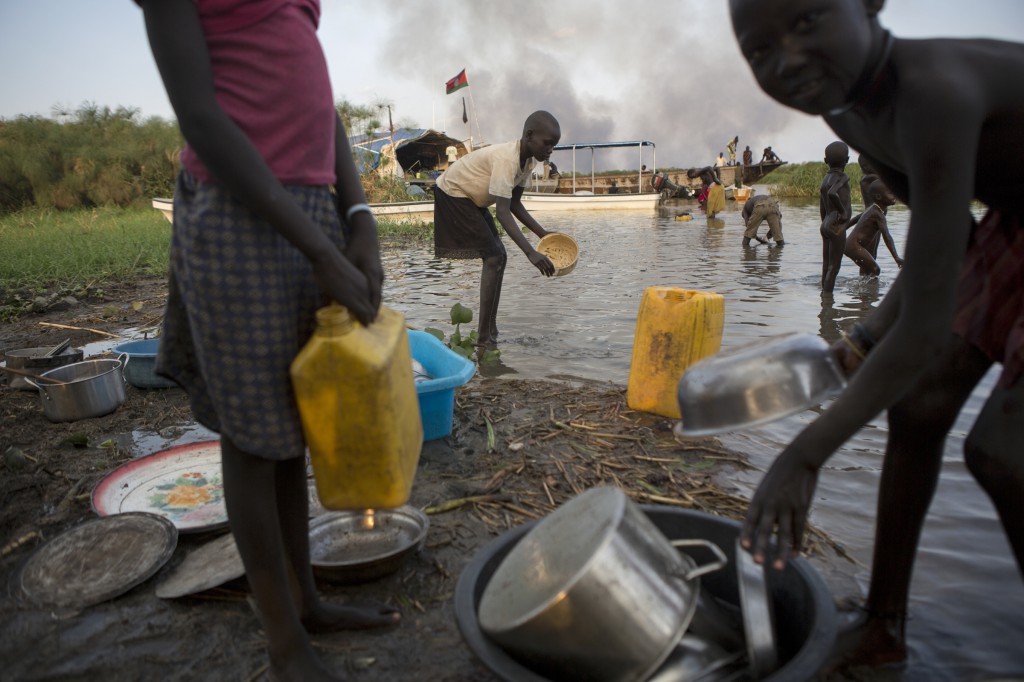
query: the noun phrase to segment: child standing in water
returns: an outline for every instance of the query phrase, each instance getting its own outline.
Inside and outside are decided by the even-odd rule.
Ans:
[[[435,189],[435,214],[434,241],[436,257],[456,259],[478,258],[482,260],[477,344],[483,348],[496,348],[498,333],[496,321],[507,254],[488,207],[495,205],[495,215],[505,232],[543,275],[549,277],[555,274],[555,267],[545,255],[535,250],[516,223],[516,219],[541,239],[548,233],[522,204],[522,196],[536,162],[547,162],[561,135],[559,123],[550,112],[536,111],[526,119],[520,139],[477,149],[459,159],[438,177]]]
[[[819,469],[837,448],[885,409],[890,426],[879,490],[875,547],[864,621],[840,637],[834,663],[877,665],[907,659],[906,619],[913,564],[922,526],[942,469],[945,438],[971,393],[995,362],[1003,363],[1002,372],[964,441],[965,464],[994,505],[1019,566],[1024,571],[1024,516],[1019,505],[1024,492],[1024,301],[1024,168],[1004,161],[1024,155],[1024,44],[984,39],[895,39],[878,21],[884,0],[729,0],[733,26],[740,48],[761,88],[780,103],[823,118],[841,139],[865,155],[881,179],[911,211],[902,271],[878,307],[833,348],[850,378],[847,389],[779,454],[754,494],[741,535],[757,560],[782,568],[791,554],[800,550]],[[971,200],[984,202],[988,212],[979,224],[972,220]]]
[[[289,376],[289,365],[313,332],[316,311],[328,298],[342,304],[364,325],[376,319],[383,278],[374,219],[367,205],[343,127],[335,109],[326,64],[316,33],[320,11],[319,0],[137,0],[142,9],[151,48],[186,143],[175,194],[168,297],[156,370],[181,384],[189,394],[195,419],[220,434],[223,481],[229,523],[266,633],[271,680],[300,682],[338,680],[314,653],[307,632],[375,627],[397,623],[398,611],[378,604],[341,606],[319,599],[309,557],[309,498],[302,427]],[[343,238],[341,217],[349,228]]]
[[[832,293],[840,269],[846,245],[846,230],[852,214],[849,179],[845,172],[845,167],[849,160],[849,148],[844,142],[836,141],[828,145],[825,150],[825,162],[830,167],[820,186],[819,208],[822,221],[820,231],[823,242],[823,260],[821,285],[824,292]]]
[[[862,276],[877,277],[880,273],[880,268],[870,250],[872,244],[877,244],[880,237],[884,241],[898,267],[902,268],[904,262],[899,256],[887,225],[887,209],[895,203],[895,197],[881,180],[876,179],[870,184],[866,195],[871,197],[869,206],[857,219],[847,240],[845,255],[852,259],[859,267]]]

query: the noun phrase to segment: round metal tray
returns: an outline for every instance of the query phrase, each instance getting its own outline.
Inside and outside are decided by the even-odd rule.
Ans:
[[[169,560],[177,544],[178,533],[172,522],[158,515],[141,511],[87,521],[59,535],[37,549],[21,569],[19,583],[23,594],[34,603],[46,606],[78,609],[94,605],[123,594],[151,577]]]
[[[421,549],[429,528],[429,519],[421,510],[407,505],[400,508],[357,512],[328,512],[310,521],[310,545],[311,563],[316,574],[325,579],[336,582],[351,583],[370,581],[395,572],[407,558]]]

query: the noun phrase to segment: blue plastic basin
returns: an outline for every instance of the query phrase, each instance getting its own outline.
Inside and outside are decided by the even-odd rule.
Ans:
[[[156,374],[155,369],[156,357],[159,347],[159,338],[155,338],[127,342],[116,346],[111,351],[116,356],[127,355],[124,367],[124,377],[129,384],[138,388],[162,388],[175,387],[176,383]]]
[[[475,373],[476,367],[474,362],[457,354],[434,336],[426,332],[408,329],[408,335],[412,357],[418,361],[432,378],[416,383],[425,441],[445,437],[451,433],[453,425],[454,393],[456,388],[467,383]]]

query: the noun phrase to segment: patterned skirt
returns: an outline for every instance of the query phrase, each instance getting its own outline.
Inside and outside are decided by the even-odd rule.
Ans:
[[[223,434],[245,451],[274,461],[304,456],[305,444],[289,373],[290,363],[309,338],[315,325],[315,312],[324,302],[307,259],[268,223],[254,215],[219,184],[200,182],[186,172],[181,173],[176,184],[168,295],[156,371],[180,384],[188,392],[195,418],[206,427]],[[326,186],[289,186],[288,191],[340,249],[345,242],[332,195]]]
[[[959,280],[957,306],[953,325],[954,332],[979,349],[992,361],[1003,363],[1003,371],[998,384],[1000,388],[1010,388],[1019,380],[1024,370],[1024,227],[1019,216],[990,209],[972,233]]]

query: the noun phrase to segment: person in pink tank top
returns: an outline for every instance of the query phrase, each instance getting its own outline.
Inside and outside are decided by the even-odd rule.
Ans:
[[[380,305],[383,276],[375,223],[360,183],[344,129],[335,110],[323,52],[316,35],[320,8],[318,0],[136,0],[143,10],[151,49],[186,142],[175,197],[168,298],[156,371],[186,388],[197,420],[220,434],[224,491],[229,523],[267,636],[270,679],[308,682],[339,679],[313,651],[308,632],[378,627],[398,623],[399,612],[382,604],[342,605],[325,602],[317,594],[309,556],[309,502],[304,439],[289,376],[289,365],[314,330],[316,310],[330,299],[344,306],[364,325],[374,321]]]

